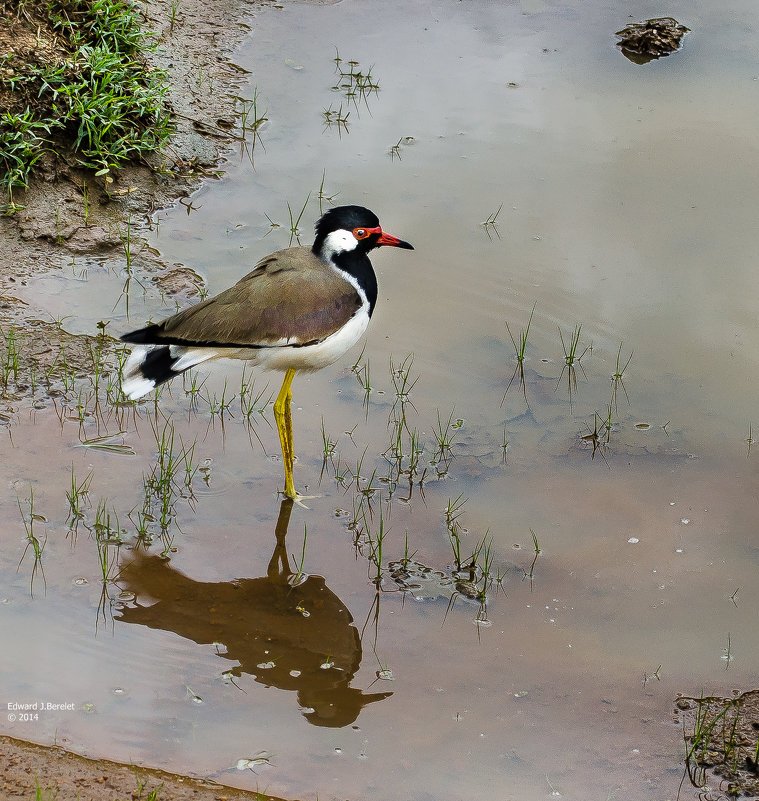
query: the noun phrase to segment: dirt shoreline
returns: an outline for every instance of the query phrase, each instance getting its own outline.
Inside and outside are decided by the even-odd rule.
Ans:
[[[207,0],[182,0],[171,25],[171,0],[142,0],[145,28],[158,33],[159,49],[149,57],[152,65],[167,70],[171,87],[168,100],[176,116],[177,131],[157,159],[164,168],[163,175],[143,166],[131,166],[120,171],[114,184],[107,192],[103,180],[48,157],[26,192],[14,192],[15,201],[25,207],[11,216],[0,216],[0,331],[15,330],[25,341],[24,356],[44,371],[64,344],[70,362],[81,372],[86,370],[97,331],[88,336],[68,334],[45,308],[33,308],[17,296],[18,288],[43,274],[56,274],[76,256],[118,257],[123,246],[119,232],[128,221],[134,238],[149,228],[153,214],[180,201],[206,181],[218,176],[218,165],[237,139],[239,86],[246,73],[233,63],[230,56],[250,28],[256,11],[264,5],[258,0],[216,0],[211,19]],[[0,795],[4,798],[49,798],[58,801],[100,801],[149,798],[164,801],[243,799],[277,801],[270,796],[238,790],[200,779],[171,774],[152,768],[83,757],[56,745],[39,745],[0,734]],[[148,248],[135,247],[134,270],[142,276],[149,276],[169,294],[191,296],[198,293],[198,278],[192,271],[180,272]],[[7,423],[24,399],[17,380],[16,393],[2,402],[0,423]]]
[[[45,308],[33,308],[19,296],[21,288],[36,276],[58,274],[75,259],[83,256],[126,261],[122,238],[127,225],[132,239],[131,266],[142,281],[156,281],[162,292],[184,303],[202,290],[202,280],[195,272],[164,263],[156,252],[140,244],[140,235],[152,226],[155,213],[185,199],[205,181],[221,176],[219,163],[238,138],[239,92],[246,72],[232,62],[231,54],[251,27],[256,11],[265,5],[265,0],[218,0],[214,5],[214,17],[209,19],[208,4],[199,0],[182,0],[172,22],[171,0],[140,0],[145,29],[156,34],[158,48],[148,55],[149,66],[166,70],[170,89],[167,102],[174,113],[176,130],[168,144],[153,159],[158,172],[145,165],[132,165],[118,171],[112,184],[46,153],[41,159],[35,176],[26,191],[14,190],[14,201],[24,208],[0,218],[0,329],[4,334],[10,329],[29,334],[31,353],[41,371],[47,369],[63,343],[75,366],[88,366],[91,337],[72,338]],[[15,47],[14,31],[0,32],[0,52]]]
[[[89,759],[57,746],[43,746],[0,735],[0,797],[7,798],[54,799],[58,801],[122,801],[143,799],[147,801],[276,801],[282,800],[264,793],[253,793],[225,786],[211,781],[168,773],[157,769],[119,763],[104,759]]]

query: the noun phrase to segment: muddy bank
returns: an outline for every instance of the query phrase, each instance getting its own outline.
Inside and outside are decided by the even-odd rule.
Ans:
[[[229,56],[248,30],[261,3],[248,0],[223,0],[215,4],[213,18],[209,18],[207,3],[191,0],[173,5],[166,0],[139,3],[145,30],[155,32],[158,47],[147,55],[148,67],[166,70],[170,90],[167,103],[173,113],[176,129],[168,144],[145,165],[134,164],[114,173],[114,182],[106,184],[106,176],[97,177],[52,154],[43,154],[28,190],[14,190],[13,200],[21,209],[0,219],[0,330],[6,335],[10,329],[29,335],[32,359],[42,371],[48,368],[63,343],[80,373],[87,365],[88,341],[74,343],[46,308],[33,308],[22,298],[20,289],[39,275],[57,275],[83,257],[108,259],[111,270],[126,269],[125,236],[129,237],[130,268],[146,282],[155,281],[160,291],[181,299],[196,296],[203,283],[197,274],[163,263],[159,254],[141,244],[140,233],[155,223],[154,213],[184,199],[203,181],[221,176],[220,159],[238,139],[239,81],[245,75]],[[24,51],[22,25],[0,32],[0,52],[43,52],[46,33],[39,31]],[[34,342],[46,343],[41,350]],[[47,360],[40,350],[51,354]]]
[[[228,801],[280,801],[274,797],[257,793],[253,794],[207,781],[110,761],[105,759],[91,760],[56,746],[44,747],[0,735],[0,791],[4,798],[54,798],[58,801],[119,801],[156,798],[162,801]]]

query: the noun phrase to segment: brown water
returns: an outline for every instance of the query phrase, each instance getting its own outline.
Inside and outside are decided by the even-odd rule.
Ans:
[[[301,227],[304,242],[319,211],[318,191],[376,210],[385,229],[414,243],[416,252],[377,252],[380,300],[357,372],[371,379],[368,400],[350,367],[360,354],[293,384],[297,485],[316,495],[306,509],[280,510],[281,462],[269,407],[246,420],[237,398],[223,418],[211,412],[222,396],[239,395],[241,365],[214,365],[194,405],[179,385],[161,395],[160,410],[175,427],[175,455],[194,444],[193,500],[177,472],[168,526],[139,559],[130,548],[144,500],[143,477],[156,462],[155,406],[62,422],[50,409],[14,420],[3,454],[0,684],[8,701],[74,702],[76,709],[0,724],[2,731],[41,742],[61,741],[81,752],[209,776],[230,784],[304,798],[675,798],[682,775],[683,733],[672,717],[675,693],[724,693],[757,685],[757,454],[746,441],[754,424],[759,337],[755,259],[757,64],[754,4],[675,3],[664,9],[692,29],[681,53],[641,67],[628,62],[614,46],[614,30],[663,11],[653,6],[544,4],[346,2],[262,10],[237,61],[248,69],[267,118],[253,156],[231,157],[225,178],[199,191],[189,218],[183,208],[162,215],[153,243],[167,259],[204,272],[212,294],[231,284],[262,255],[289,243],[288,201],[297,215],[310,192]],[[93,262],[85,279],[51,280],[35,288],[70,315],[69,330],[92,332],[104,316],[119,333],[171,311],[157,295],[134,292],[126,320],[120,275]],[[398,409],[391,372],[408,358],[412,388],[405,418],[423,445],[424,484],[390,494],[388,450]],[[451,593],[452,551],[443,510],[459,497],[465,556],[484,538],[490,545],[492,581],[485,606]],[[121,576],[101,605],[101,571],[93,529],[99,501],[122,531]],[[335,90],[335,52],[380,83],[357,107]],[[91,473],[89,503],[76,537],[66,532],[72,464],[78,482]],[[433,571],[401,594],[388,563],[403,558],[406,543],[415,560]],[[47,591],[28,551],[16,497],[28,521],[31,486]],[[527,326],[532,308],[523,392],[517,378],[503,397],[516,364],[506,322],[515,336]],[[81,439],[118,431],[135,455],[79,447]],[[382,510],[384,590],[377,597],[367,535],[379,533]],[[567,344],[578,325],[581,360],[570,385],[559,331]],[[447,473],[435,455],[438,418],[453,439]],[[325,126],[324,109],[350,108],[347,130]],[[261,406],[278,390],[278,376],[256,377]],[[336,446],[322,474],[323,429]],[[624,385],[612,392],[620,343]],[[529,580],[533,531],[541,549]],[[357,532],[347,527],[356,510],[367,512]],[[600,422],[613,402],[609,443]],[[602,448],[585,438],[598,424]],[[151,557],[171,547],[169,564]]]

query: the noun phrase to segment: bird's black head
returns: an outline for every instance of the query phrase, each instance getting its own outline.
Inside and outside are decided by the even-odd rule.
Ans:
[[[315,224],[316,236],[312,251],[326,261],[338,254],[348,251],[356,251],[365,253],[379,246],[390,246],[413,249],[410,244],[384,232],[380,226],[378,216],[362,206],[351,205],[331,208]]]
[[[346,205],[332,208],[325,212],[315,225],[317,239],[337,230],[346,230],[350,231],[358,227],[369,229],[379,227],[379,219],[375,214],[365,207],[354,205]]]

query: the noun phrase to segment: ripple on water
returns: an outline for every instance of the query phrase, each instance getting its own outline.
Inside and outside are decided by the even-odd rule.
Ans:
[[[224,495],[239,485],[240,478],[228,470],[211,463],[211,460],[207,460],[199,469],[200,480],[193,481],[193,493],[197,496],[211,497]]]

